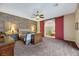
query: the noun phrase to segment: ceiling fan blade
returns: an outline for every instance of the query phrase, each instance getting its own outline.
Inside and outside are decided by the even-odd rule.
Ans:
[[[40,18],[44,18],[44,15],[42,14],[41,13]]]
[[[40,16],[40,18],[44,18],[44,16]]]
[[[42,13],[40,16],[44,16]]]

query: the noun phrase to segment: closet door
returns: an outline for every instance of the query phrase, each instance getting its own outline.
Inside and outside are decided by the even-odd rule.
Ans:
[[[64,22],[64,17],[62,16],[60,17],[55,18],[55,35],[56,39],[60,39],[63,40],[64,38],[64,24],[63,20]]]

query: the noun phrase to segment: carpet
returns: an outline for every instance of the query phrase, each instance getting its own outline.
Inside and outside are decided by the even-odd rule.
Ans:
[[[14,55],[17,56],[79,56],[79,51],[69,45],[65,42],[61,40],[49,38],[43,38],[43,41],[41,43],[34,45],[30,44],[28,45],[24,45],[22,41],[16,41],[14,51]]]

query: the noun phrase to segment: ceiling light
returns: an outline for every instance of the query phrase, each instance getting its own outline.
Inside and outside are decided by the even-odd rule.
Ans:
[[[36,18],[38,21],[40,18],[44,18],[44,16],[41,12],[37,10],[35,14],[33,14],[33,18]]]

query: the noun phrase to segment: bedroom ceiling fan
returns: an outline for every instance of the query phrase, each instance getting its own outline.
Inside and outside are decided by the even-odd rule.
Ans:
[[[34,13],[32,17],[32,18],[36,18],[38,21],[40,18],[44,18],[44,13],[43,15],[40,11],[36,11],[35,15]]]

